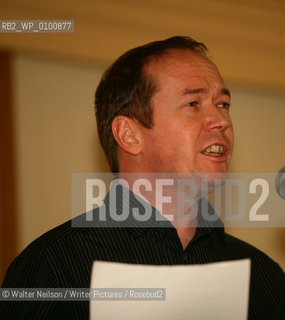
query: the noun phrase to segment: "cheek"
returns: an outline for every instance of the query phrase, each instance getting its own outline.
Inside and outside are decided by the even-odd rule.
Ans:
[[[231,152],[233,151],[234,145],[234,134],[232,126],[228,131],[226,135],[227,139],[231,146]]]
[[[231,136],[232,148],[234,145],[234,135],[233,126],[231,129]]]
[[[154,133],[149,139],[149,149],[152,158],[161,163],[171,163],[177,160],[181,154],[179,154],[179,150],[181,147],[181,131],[178,129],[173,131],[171,127],[168,127],[158,133]]]
[[[175,138],[176,142],[176,146],[185,148],[185,151],[190,150],[192,153],[194,150],[196,145],[197,145],[199,138],[199,133],[200,131],[198,127],[193,124],[188,124],[184,126],[176,129],[174,133]]]
[[[186,161],[187,163],[192,162],[196,154],[197,142],[198,138],[197,136],[197,132],[193,131],[189,126],[185,126],[182,128],[177,128],[173,131],[171,135],[167,137],[168,139],[168,143],[170,144],[171,152],[169,152],[169,153],[175,161],[184,162]]]
[[[187,154],[195,152],[199,138],[199,134],[200,130],[194,122],[189,123],[189,121],[185,122],[185,120],[180,119],[180,121],[166,121],[158,123],[157,126],[151,133],[148,137],[148,145],[152,153],[157,155],[160,154],[169,159],[175,159],[183,157]]]

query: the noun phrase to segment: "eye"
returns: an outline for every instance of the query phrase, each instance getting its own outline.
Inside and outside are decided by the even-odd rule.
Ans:
[[[221,103],[217,105],[217,107],[222,108],[229,109],[230,107],[230,103]]]
[[[199,104],[198,103],[197,101],[194,101],[190,102],[186,104],[188,106],[195,107]]]

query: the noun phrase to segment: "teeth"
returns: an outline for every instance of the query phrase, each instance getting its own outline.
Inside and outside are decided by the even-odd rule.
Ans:
[[[204,153],[207,154],[218,156],[223,153],[223,147],[219,145],[210,145],[212,146],[208,147]]]

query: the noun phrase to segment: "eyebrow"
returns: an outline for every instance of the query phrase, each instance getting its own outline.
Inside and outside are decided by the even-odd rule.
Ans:
[[[208,91],[204,88],[198,88],[192,89],[188,88],[184,90],[183,90],[181,95],[184,96],[184,95],[199,94],[199,93],[206,94],[207,92]],[[230,91],[228,89],[224,88],[223,87],[220,91],[220,92],[222,95],[226,95],[230,97],[231,97]]]
[[[224,88],[221,90],[221,92],[223,95],[227,95],[227,96],[231,97],[230,91],[228,89]]]

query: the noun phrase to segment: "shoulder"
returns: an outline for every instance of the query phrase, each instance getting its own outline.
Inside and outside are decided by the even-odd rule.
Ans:
[[[36,239],[31,242],[20,254],[16,259],[21,259],[28,256],[34,257],[38,259],[43,257],[47,251],[58,245],[62,242],[67,241],[71,241],[75,237],[81,232],[80,228],[72,228],[72,220],[70,220],[46,232],[42,235]]]
[[[61,243],[66,241],[71,242],[74,237],[80,232],[79,228],[72,228],[72,222],[71,220],[47,232],[35,240],[24,249],[15,259],[10,265],[3,282],[2,287],[7,288],[65,288],[74,283],[66,281],[70,276],[66,270],[75,262],[65,262],[67,268],[63,272],[60,267],[68,257],[61,250]],[[87,313],[88,307],[84,307],[79,303],[70,305],[66,301],[62,305],[55,301],[28,301],[17,301],[4,303],[2,311],[6,318],[20,319],[59,318],[66,318],[67,314],[71,318],[74,314],[71,312],[77,312],[87,318]]]
[[[104,237],[104,229],[106,228],[101,228],[96,219],[86,222],[86,214],[83,214],[62,224],[53,228],[42,235],[30,243],[21,253],[16,259],[20,259],[28,256],[32,256],[37,258],[41,258],[45,256],[49,251],[56,251],[65,246],[74,246],[74,249],[78,248],[79,250],[82,245],[86,245],[86,239],[96,241],[96,238]],[[93,215],[96,216],[96,210],[94,210]]]
[[[275,268],[283,272],[280,266],[266,254],[257,248],[250,244],[237,238],[226,233],[225,232],[224,237],[225,244],[227,248],[231,255],[234,255],[240,258],[251,258],[252,261],[259,264],[262,264],[264,267]]]
[[[90,267],[94,258],[96,258],[96,251],[104,235],[105,231],[101,228],[92,227],[87,225],[84,226],[80,221],[85,218],[85,215],[81,215],[58,226],[48,231],[28,245],[14,260],[10,265],[2,286],[11,287],[28,287],[41,286],[43,287],[47,285],[56,287],[61,285],[62,272],[63,274],[70,268],[75,268],[77,263],[81,260],[84,252],[86,257],[83,257],[88,260],[88,267]],[[89,258],[89,252],[88,247],[93,248]]]
[[[263,290],[263,288],[267,288],[267,294],[269,295],[271,290],[272,295],[278,294],[285,301],[285,277],[284,272],[278,263],[273,260],[266,254],[252,245],[246,242],[225,233],[225,242],[227,249],[230,254],[231,259],[238,259],[249,258],[251,261],[251,283],[252,289]]]
[[[250,298],[250,308],[249,310],[250,318],[257,319],[265,318],[268,319],[280,319],[280,315],[284,312],[285,304],[285,277],[284,272],[278,264],[262,251],[251,245],[226,233],[224,236],[225,245],[229,254],[230,259],[238,259],[249,258],[251,262]]]
[[[215,239],[217,246],[221,259],[230,260],[246,259],[250,259],[251,263],[252,277],[253,280],[257,278],[265,282],[271,282],[278,283],[278,286],[282,285],[284,291],[285,285],[285,281],[284,272],[277,262],[270,258],[268,255],[252,245],[235,237],[223,232],[215,233],[216,238]]]

